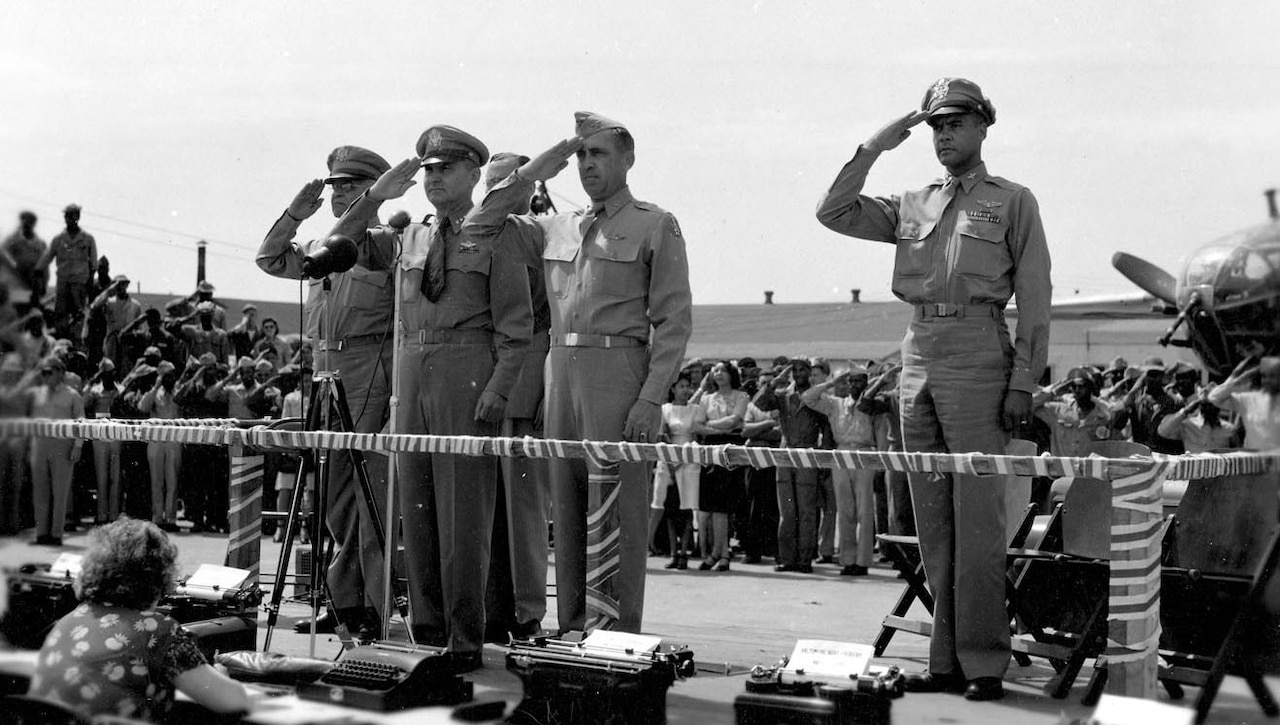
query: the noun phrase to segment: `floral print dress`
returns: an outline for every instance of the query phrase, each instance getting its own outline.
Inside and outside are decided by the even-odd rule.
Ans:
[[[148,720],[161,720],[173,702],[175,677],[206,662],[194,639],[177,621],[162,613],[136,610],[104,603],[83,602],[56,624],[42,646],[28,694],[59,701],[87,716],[108,714]]]

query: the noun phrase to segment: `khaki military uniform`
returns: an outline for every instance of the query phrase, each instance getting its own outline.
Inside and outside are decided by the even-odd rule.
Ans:
[[[393,348],[390,331],[394,292],[390,271],[369,269],[367,257],[362,255],[349,271],[332,276],[327,308],[321,280],[307,280],[306,333],[313,342],[316,368],[339,372],[356,432],[373,433],[382,430],[388,418]],[[371,516],[348,455],[336,453],[329,455],[330,475],[326,505],[326,526],[334,538],[334,554],[326,575],[335,610],[370,607],[380,610],[382,601],[384,559]],[[302,262],[323,240],[293,243],[299,224],[286,213],[277,220],[260,246],[256,262],[267,274],[288,279],[303,279]],[[387,457],[371,451],[364,456],[380,518],[385,510]],[[331,418],[336,429],[339,418],[335,411]]]
[[[442,239],[446,245],[444,289],[437,302],[431,302],[420,292],[426,259],[442,220],[406,227],[400,258],[401,352],[397,430],[404,433],[491,436],[498,434],[497,426],[474,419],[481,392],[492,392],[506,399],[520,370],[531,331],[529,283],[523,267],[494,253],[464,232],[464,216],[452,218]],[[484,601],[496,491],[497,462],[494,458],[452,454],[402,455],[399,460],[400,499],[413,626],[418,641],[443,643],[456,653],[476,653],[482,648],[485,618]],[[360,234],[379,205],[363,195],[347,212],[334,232],[351,236],[377,269],[390,269],[396,260],[396,232],[389,227],[376,227]]]
[[[1000,424],[1006,390],[1034,393],[1047,358],[1051,288],[1049,255],[1035,197],[1024,187],[988,173],[983,163],[959,178],[944,179],[900,197],[876,198],[860,195],[868,172],[878,154],[860,148],[819,203],[818,218],[825,226],[842,234],[896,245],[893,294],[917,309],[902,345],[903,370],[900,381],[902,430],[906,451],[1002,453],[1009,437]],[[911,474],[910,484],[927,577],[936,600],[929,670],[936,674],[961,673],[968,679],[1003,676],[1009,660],[1009,622],[1005,607],[1005,476]],[[1019,311],[1016,334],[1011,339],[1003,310],[1015,292]]]
[[[552,439],[621,441],[627,415],[639,398],[661,407],[676,376],[691,329],[691,301],[685,243],[673,216],[652,204],[636,200],[626,187],[592,210],[540,217],[508,215],[528,200],[533,184],[514,174],[490,190],[467,227],[480,239],[493,240],[497,255],[544,270],[551,316],[551,346],[546,365],[546,433]],[[642,620],[647,539],[647,485],[650,467],[644,463],[601,465],[578,459],[549,460],[553,519],[555,523],[558,622],[561,630],[581,630],[593,625],[639,632]],[[616,570],[609,587],[617,602],[599,602],[598,592],[588,592],[587,547],[589,485],[605,488],[619,483],[617,510]],[[594,597],[593,611],[612,610],[602,620],[587,622],[588,597]]]

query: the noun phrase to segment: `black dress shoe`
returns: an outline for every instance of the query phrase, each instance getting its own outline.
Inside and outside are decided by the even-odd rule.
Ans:
[[[316,622],[316,634],[330,634],[335,633],[338,622],[337,618],[330,611],[326,611],[317,617]],[[294,628],[295,632],[301,634],[311,634],[311,619],[309,617],[295,623]]]
[[[868,575],[869,571],[867,567],[856,565],[843,566],[840,572],[840,576],[864,576]]]
[[[513,625],[510,629],[510,633],[513,638],[518,639],[530,640],[545,634],[542,628],[539,620],[529,620],[529,621]]]
[[[965,692],[967,683],[962,676],[952,673],[937,673],[927,672],[919,672],[907,673],[904,678],[904,687],[907,692],[925,693],[946,692]]]
[[[800,564],[795,566],[794,571],[807,574],[814,572],[811,564]]]
[[[797,570],[797,566],[790,564],[778,564],[774,566],[774,572],[792,572]]]
[[[481,652],[477,651],[475,652],[451,652],[451,668],[454,674],[461,674],[474,671],[483,667],[483,657]]]
[[[817,563],[822,564],[834,564],[835,560],[833,556],[827,555],[823,555],[818,558]]]
[[[761,564],[761,557],[757,555],[749,555],[744,557],[742,564]]]
[[[1003,698],[1004,692],[1001,679],[996,677],[979,677],[970,681],[964,691],[964,698],[971,701],[989,701]]]

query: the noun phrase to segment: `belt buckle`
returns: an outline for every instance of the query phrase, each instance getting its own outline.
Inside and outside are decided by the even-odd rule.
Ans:
[[[605,349],[611,349],[612,347],[613,336],[605,335],[601,337],[602,347]]]
[[[566,333],[564,336],[564,345],[568,347],[574,347],[578,346],[580,338],[579,333]]]
[[[960,306],[949,303],[935,303],[935,316],[940,317],[960,317]]]
[[[421,328],[418,332],[419,344],[427,344],[428,331]]]

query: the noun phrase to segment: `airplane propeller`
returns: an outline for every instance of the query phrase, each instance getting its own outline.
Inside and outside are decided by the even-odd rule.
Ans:
[[[1170,306],[1176,306],[1177,282],[1171,274],[1152,263],[1136,256],[1117,251],[1112,258],[1113,267],[1138,287]]]

